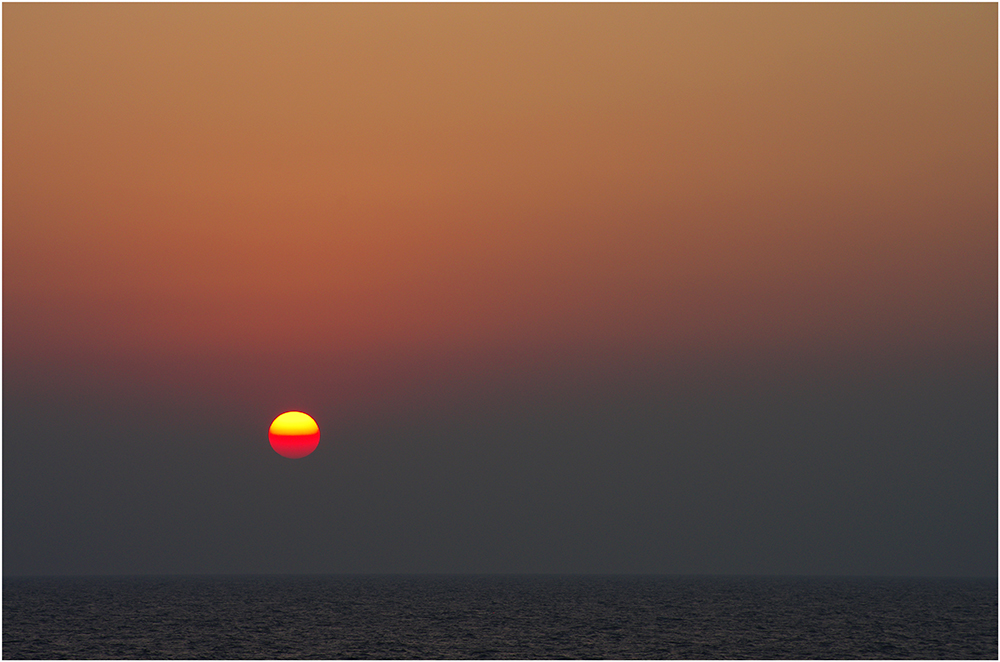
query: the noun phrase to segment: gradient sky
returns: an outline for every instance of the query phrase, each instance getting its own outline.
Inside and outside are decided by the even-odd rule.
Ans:
[[[346,572],[626,572],[996,576],[997,567],[998,14],[996,4],[552,5],[5,4],[3,16],[3,574]],[[278,457],[267,444],[269,422],[286,409],[309,412],[323,431],[318,451],[300,461]]]

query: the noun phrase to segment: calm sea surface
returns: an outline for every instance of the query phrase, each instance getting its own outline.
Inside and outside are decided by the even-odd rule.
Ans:
[[[355,576],[306,577],[31,578],[3,580],[2,656],[6,659],[45,658],[236,658],[374,658],[378,659],[561,658],[586,659],[753,658],[841,659],[845,658],[998,659],[998,585],[996,579],[982,580],[540,576]]]

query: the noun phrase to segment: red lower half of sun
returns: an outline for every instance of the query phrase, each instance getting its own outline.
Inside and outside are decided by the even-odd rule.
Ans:
[[[275,452],[287,458],[295,459],[304,457],[312,453],[318,446],[320,434],[318,430],[310,434],[291,435],[277,434],[273,432],[269,432],[269,440],[271,445]]]

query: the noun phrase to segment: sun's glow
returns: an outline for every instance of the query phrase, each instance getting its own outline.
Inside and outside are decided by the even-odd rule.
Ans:
[[[295,459],[307,456],[315,450],[318,445],[320,434],[318,426],[312,417],[302,412],[293,411],[281,414],[272,423],[269,429],[269,440],[272,447],[277,453],[285,457]]]
[[[319,431],[318,425],[312,417],[302,412],[295,411],[291,411],[279,415],[272,423],[269,431],[276,434],[293,435],[312,434]]]

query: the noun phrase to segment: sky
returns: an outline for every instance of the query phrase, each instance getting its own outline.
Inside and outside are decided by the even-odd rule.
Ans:
[[[12,575],[256,573],[588,573],[995,576],[998,570],[997,4],[3,4],[3,574]],[[316,452],[295,461],[279,456],[267,443],[270,421],[289,409],[310,413],[322,432]]]

